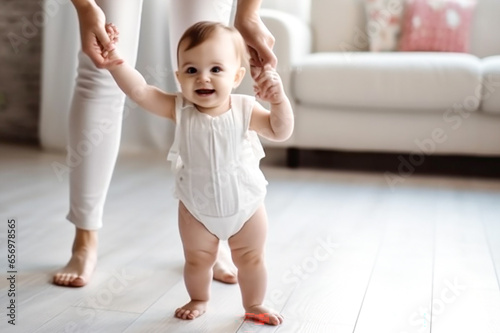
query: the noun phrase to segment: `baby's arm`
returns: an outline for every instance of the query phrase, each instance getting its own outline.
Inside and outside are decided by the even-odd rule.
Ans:
[[[109,51],[103,51],[103,56],[109,59],[105,68],[108,69],[122,91],[135,102],[145,109],[160,116],[174,120],[175,114],[175,95],[167,93],[158,88],[148,84],[140,73],[123,60],[116,49]],[[108,24],[106,28],[110,36],[112,41],[116,41],[118,32],[114,25]]]
[[[282,82],[280,77],[274,68],[270,65],[266,65],[256,80],[255,90],[257,98],[270,103],[270,111],[267,110],[258,103],[255,104],[250,122],[250,129],[254,130],[260,135],[270,140],[277,141],[285,141],[290,137],[293,131],[294,123],[294,117],[290,102],[284,91]]]

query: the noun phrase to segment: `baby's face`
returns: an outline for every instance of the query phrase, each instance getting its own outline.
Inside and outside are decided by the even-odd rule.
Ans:
[[[180,44],[179,53],[179,69],[177,73],[177,77],[184,97],[197,106],[198,110],[202,112],[218,113],[227,111],[230,107],[230,93],[241,81],[244,75],[245,69],[241,66],[241,62],[238,56],[231,36],[225,32],[216,32],[210,38],[193,48],[185,50],[189,41],[184,41]]]

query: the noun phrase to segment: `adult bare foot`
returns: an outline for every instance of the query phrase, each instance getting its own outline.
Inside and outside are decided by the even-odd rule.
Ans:
[[[79,287],[85,286],[90,280],[95,268],[97,262],[98,232],[94,230],[85,230],[77,228],[72,250],[72,256],[67,265],[54,275],[53,282],[54,284],[62,286]]]
[[[180,308],[176,309],[175,313],[175,317],[185,320],[191,320],[196,318],[200,316],[206,312],[207,305],[208,301],[195,301],[193,300],[191,301]]]
[[[221,282],[229,284],[233,284],[237,283],[237,269],[233,263],[230,256],[229,251],[227,248],[221,245],[218,253],[217,260],[213,268],[213,279]]]
[[[251,320],[261,323],[271,325],[279,325],[283,323],[283,318],[280,314],[273,310],[264,306],[260,305],[255,305],[257,306],[252,306],[246,309],[245,318]]]

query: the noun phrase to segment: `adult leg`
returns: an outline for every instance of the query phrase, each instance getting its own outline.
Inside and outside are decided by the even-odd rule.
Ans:
[[[202,21],[217,21],[226,24],[230,24],[231,16],[233,9],[234,0],[184,0],[180,1],[174,0],[170,0],[169,13],[171,14],[169,18],[169,25],[170,45],[172,65],[174,72],[177,68],[177,44],[184,31],[193,24]]]
[[[278,325],[282,323],[283,317],[275,311],[264,306],[263,304],[267,286],[267,271],[265,265],[264,251],[267,232],[267,215],[263,204],[249,220],[248,220],[240,231],[229,239],[229,243],[232,253],[233,260],[238,270],[238,279],[241,291],[243,304],[246,312],[246,317],[267,324],[274,325]]]
[[[210,285],[212,278],[212,269],[217,256],[218,238],[209,232],[202,223],[195,219],[181,202],[179,204],[179,229],[183,245],[185,258],[184,277],[187,290],[191,299],[188,303],[175,311],[175,316],[182,319],[193,319],[201,315],[205,312],[210,295]]]
[[[97,230],[101,228],[104,204],[118,152],[121,133],[122,118],[125,97],[107,71],[98,69],[84,53],[80,52],[77,79],[69,119],[69,141],[67,163],[71,168],[70,175],[70,208],[67,219],[75,225],[76,230],[71,259],[65,267],[54,275],[54,284],[79,287],[88,283],[96,265],[98,238]],[[142,0],[97,0],[97,4],[101,7],[106,15],[107,21],[115,23],[120,30],[120,38],[119,48],[124,57],[133,65],[136,61],[142,4]]]
[[[177,45],[180,38],[184,32],[188,27],[197,22],[206,20],[213,21],[217,21],[229,24],[231,17],[233,6],[233,0],[185,0],[179,1],[175,0],[171,0],[169,4],[169,11],[170,15],[169,20],[170,49],[173,71],[177,71]],[[231,260],[226,242],[220,242],[222,243],[214,269],[214,279],[221,282],[233,284],[237,282],[237,277],[236,268]]]

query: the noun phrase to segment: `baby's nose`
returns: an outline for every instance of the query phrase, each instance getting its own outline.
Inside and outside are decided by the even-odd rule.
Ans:
[[[199,82],[208,82],[210,81],[210,77],[209,73],[204,72],[200,72],[200,73],[197,78]]]

